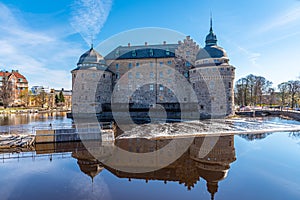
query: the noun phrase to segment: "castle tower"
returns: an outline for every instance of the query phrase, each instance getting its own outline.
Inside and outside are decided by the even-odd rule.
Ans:
[[[234,98],[234,91],[233,86],[235,74],[235,68],[229,64],[229,59],[225,50],[217,44],[217,37],[213,30],[212,19],[210,21],[210,28],[209,33],[206,37],[205,43],[205,47],[200,49],[196,57],[195,68],[190,70],[190,81],[197,95],[198,99],[199,109],[202,115],[206,117],[221,117],[233,114]]]
[[[81,55],[77,64],[77,68],[72,71],[72,88],[73,92],[72,99],[72,113],[88,114],[93,113],[98,113],[102,112],[102,108],[105,103],[110,103],[111,91],[112,84],[111,82],[112,74],[107,68],[106,62],[103,56],[101,55],[91,46],[90,50]]]

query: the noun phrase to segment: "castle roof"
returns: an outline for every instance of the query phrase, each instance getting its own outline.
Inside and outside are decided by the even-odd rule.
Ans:
[[[177,49],[178,45],[179,44],[162,44],[158,45],[151,45],[127,46],[120,46],[115,49],[106,56],[105,57],[106,60],[130,59],[153,58],[164,58],[175,57],[175,49]]]
[[[212,19],[211,17],[210,24],[210,28],[209,33],[206,37],[205,44],[206,42],[206,46],[205,47],[200,49],[196,57],[196,60],[200,60],[214,58],[224,58],[228,59],[228,57],[226,51],[221,47],[217,45],[217,39],[216,35],[213,31],[212,23]]]

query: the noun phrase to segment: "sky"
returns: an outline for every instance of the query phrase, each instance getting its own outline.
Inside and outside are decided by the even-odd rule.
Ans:
[[[232,65],[236,67],[236,80],[249,74],[261,75],[273,82],[275,87],[281,82],[296,79],[300,74],[300,0],[247,0],[243,1],[229,0],[142,0],[13,0],[0,0],[0,70],[18,70],[29,80],[29,86],[39,85],[58,89],[62,88],[71,89],[71,70],[75,68],[81,54],[88,50],[92,40],[96,49],[104,56],[119,45],[136,44],[143,44],[146,40],[150,45],[164,42],[175,43],[189,35],[203,48],[205,38],[209,30],[210,12],[213,16],[213,27],[218,39],[218,44],[226,50]]]

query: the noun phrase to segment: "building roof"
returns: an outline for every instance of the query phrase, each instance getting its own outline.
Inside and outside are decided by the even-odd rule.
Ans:
[[[0,77],[5,77],[3,76],[10,77],[12,75],[13,75],[17,78],[17,82],[22,83],[28,83],[27,79],[21,74],[17,71],[19,70],[12,70],[12,72],[5,71],[7,72],[0,71]],[[22,79],[21,81],[19,80]]]
[[[105,57],[106,60],[130,59],[153,58],[162,58],[175,57],[175,50],[178,46],[178,44],[161,44],[159,45],[149,45],[129,46],[120,46],[115,49],[106,56]]]
[[[200,60],[214,58],[228,58],[226,51],[221,47],[217,45],[217,38],[214,32],[213,33],[212,21],[212,17],[210,20],[210,28],[209,33],[206,37],[205,44],[206,42],[206,46],[205,47],[200,49],[196,57],[196,60]]]
[[[82,55],[81,55],[77,64],[77,65],[84,64],[99,64],[104,65],[106,64],[103,56],[99,54],[95,49],[94,51],[93,45],[89,50]]]
[[[226,58],[228,57],[226,52],[222,47],[215,45],[213,46],[207,46],[203,48],[200,49],[196,57],[196,60],[199,60],[213,58]]]

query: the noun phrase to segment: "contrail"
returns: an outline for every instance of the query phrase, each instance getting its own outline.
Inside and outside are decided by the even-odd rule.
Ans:
[[[75,0],[72,6],[72,12],[71,21],[70,21],[73,28],[80,33],[84,40],[90,45],[100,32],[103,26],[106,21],[112,6],[112,0]]]

